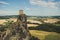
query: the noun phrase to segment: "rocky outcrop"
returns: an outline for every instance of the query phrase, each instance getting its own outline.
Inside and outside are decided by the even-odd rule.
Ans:
[[[12,28],[8,29],[5,34],[4,37],[0,36],[2,37],[1,40],[30,40],[31,35],[30,35],[27,25],[27,17],[23,12],[23,10],[19,10],[19,15],[16,22],[10,25]]]
[[[17,20],[18,25],[16,29],[18,31],[16,33],[20,34],[17,36],[19,36],[19,40],[29,40],[30,39],[30,35],[27,25],[27,17],[23,12],[23,10],[20,10],[19,13],[20,13]]]

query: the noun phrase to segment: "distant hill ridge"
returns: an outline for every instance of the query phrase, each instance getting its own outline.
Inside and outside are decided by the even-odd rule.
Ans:
[[[19,16],[17,15],[7,15],[3,16],[0,16],[0,19],[4,19],[13,18],[17,18]],[[28,17],[32,17],[43,18],[60,18],[60,16],[26,16]]]

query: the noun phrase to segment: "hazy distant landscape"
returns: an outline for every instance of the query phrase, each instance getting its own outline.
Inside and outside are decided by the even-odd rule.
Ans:
[[[47,17],[35,16],[27,16],[27,25],[29,29],[29,33],[30,32],[33,37],[34,35],[33,39],[35,37],[37,38],[33,40],[60,40],[60,16],[51,16],[49,17],[45,16]],[[1,25],[5,26],[2,24],[5,24],[5,22],[12,21],[16,22],[18,16],[16,15],[12,16],[0,16],[0,24]],[[4,29],[1,29],[2,27],[0,26],[0,32],[1,31]]]
[[[27,14],[27,18],[32,18],[30,17],[39,18],[55,18],[59,19],[60,17],[60,16],[28,16]],[[3,16],[0,16],[0,19],[4,19],[13,18],[17,18],[19,16],[17,15],[7,15]]]

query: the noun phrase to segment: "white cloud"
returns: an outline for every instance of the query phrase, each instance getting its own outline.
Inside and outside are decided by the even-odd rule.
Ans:
[[[51,2],[56,0],[48,0],[49,2],[52,1]]]
[[[56,3],[53,2],[49,2],[48,1],[47,6],[53,8],[57,8]]]
[[[2,11],[1,9],[0,14],[1,15],[10,15],[15,13],[16,12],[6,11]]]
[[[0,11],[0,14],[10,13],[11,12],[5,11]]]
[[[25,7],[25,10],[30,10],[30,8],[29,7]]]
[[[55,0],[47,0],[49,1],[43,0],[30,0],[30,4],[35,5],[47,7],[54,8],[58,8],[58,6],[56,6],[60,3],[56,2],[52,2]]]
[[[1,4],[9,5],[9,3],[2,1],[0,1],[0,5]]]

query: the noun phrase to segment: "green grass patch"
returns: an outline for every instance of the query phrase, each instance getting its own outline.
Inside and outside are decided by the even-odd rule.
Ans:
[[[45,40],[60,40],[60,34],[49,34],[51,35],[47,35],[45,38]]]

